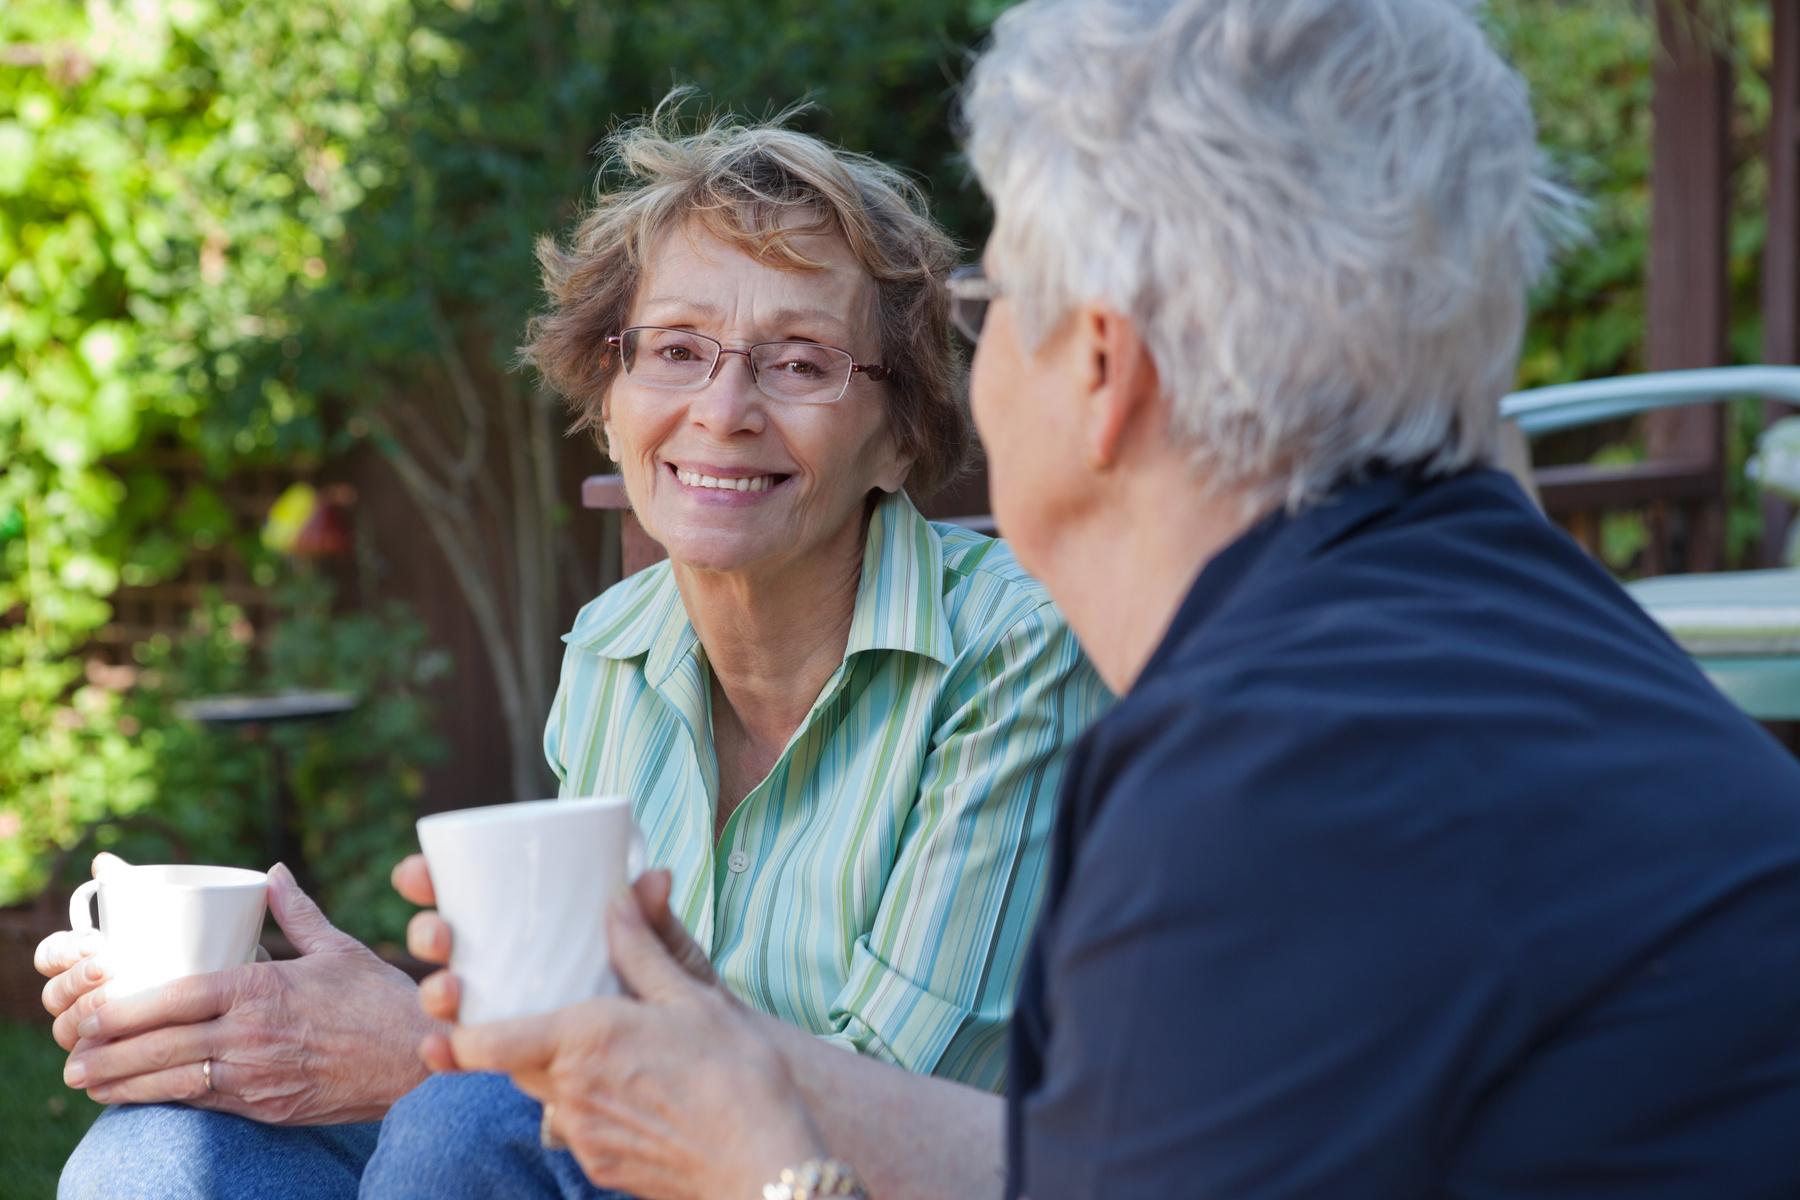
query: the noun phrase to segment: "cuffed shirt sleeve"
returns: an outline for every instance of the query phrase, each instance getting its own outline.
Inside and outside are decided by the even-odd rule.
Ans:
[[[921,775],[919,791],[872,928],[855,942],[848,978],[831,1007],[831,1040],[916,1072],[936,1074],[997,1092],[1005,1085],[1006,1035],[1019,970],[1038,907],[1058,782],[1066,748],[1112,700],[1053,607],[1043,604],[1004,630],[986,653],[959,667],[946,692],[945,715]]]

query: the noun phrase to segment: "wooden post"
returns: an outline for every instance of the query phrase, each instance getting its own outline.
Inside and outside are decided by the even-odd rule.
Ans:
[[[1771,0],[1773,55],[1770,80],[1771,110],[1768,152],[1769,186],[1763,280],[1763,361],[1772,364],[1800,364],[1800,0]],[[1761,545],[1762,566],[1780,565],[1793,507],[1771,495],[1763,499],[1764,530]],[[1762,419],[1764,427],[1796,411],[1793,406],[1777,401],[1764,401]]]
[[[603,580],[616,580],[628,577],[666,558],[667,551],[645,531],[631,510],[621,475],[599,475],[585,478],[581,491],[583,508],[616,511],[619,524],[618,563],[615,569],[609,561],[602,563],[600,573]],[[607,539],[606,552],[611,550],[610,539]]]
[[[1699,0],[1658,0],[1657,13],[1660,49],[1655,68],[1653,107],[1652,232],[1647,290],[1648,324],[1647,364],[1651,371],[1718,366],[1729,362],[1727,225],[1728,127],[1731,93],[1731,65],[1710,40],[1698,14]],[[1668,546],[1651,546],[1650,570],[1719,570],[1724,564],[1723,408],[1712,405],[1660,411],[1645,417],[1649,458],[1704,466],[1718,479],[1714,495],[1694,507],[1692,518]]]

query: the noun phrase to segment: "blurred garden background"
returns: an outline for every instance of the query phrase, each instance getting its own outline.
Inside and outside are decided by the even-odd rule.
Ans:
[[[579,479],[607,467],[591,442],[565,437],[562,404],[510,363],[537,296],[532,239],[565,226],[593,184],[601,138],[681,84],[697,89],[686,111],[767,114],[810,100],[794,124],[912,170],[973,257],[989,215],[957,155],[952,102],[970,54],[1005,3],[993,0],[5,0],[0,4],[0,906],[17,919],[1,949],[15,973],[50,899],[84,875],[90,851],[260,866],[286,835],[330,917],[359,938],[393,947],[409,913],[385,882],[423,812],[553,793],[538,747],[569,618],[603,586],[604,516],[579,509]],[[1591,200],[1591,231],[1534,296],[1521,387],[1644,369],[1656,17],[1648,0],[1491,0],[1484,18],[1529,80],[1553,170]],[[1726,184],[1731,359],[1759,361],[1772,56],[1770,0],[1709,1],[1688,9],[1730,78]],[[0,1196],[44,1196],[93,1107],[61,1089],[48,1035],[15,1023],[0,1029]],[[247,733],[185,720],[179,706],[205,696],[294,688],[353,692],[353,713]],[[1743,400],[1725,422],[1725,559],[1755,562],[1764,513],[1742,470],[1763,413]],[[1539,462],[1632,463],[1647,453],[1642,424],[1624,421],[1540,444]],[[1600,513],[1592,545],[1622,575],[1641,571],[1651,534],[1640,511]],[[24,985],[0,983],[16,1019]]]

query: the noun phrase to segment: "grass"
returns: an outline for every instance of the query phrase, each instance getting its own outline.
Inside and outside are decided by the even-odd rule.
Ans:
[[[66,1054],[54,1043],[47,1025],[0,1020],[0,1200],[53,1200],[63,1163],[103,1108],[62,1083],[61,1073]]]

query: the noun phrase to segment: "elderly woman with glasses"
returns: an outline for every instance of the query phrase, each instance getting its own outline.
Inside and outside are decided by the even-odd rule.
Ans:
[[[617,461],[636,517],[669,555],[587,605],[571,630],[544,748],[565,795],[629,795],[658,870],[640,884],[682,924],[701,966],[748,1004],[833,1048],[992,1092],[1002,1086],[1012,994],[1040,891],[1062,755],[1110,699],[1046,594],[995,539],[923,519],[911,502],[956,476],[972,444],[945,288],[955,249],[898,172],[779,127],[719,123],[684,138],[655,120],[626,129],[612,144],[625,182],[601,194],[568,241],[539,248],[551,305],[533,324],[525,354]],[[149,1002],[98,1003],[84,961],[49,985],[74,1084],[112,1104],[66,1167],[62,1196],[594,1195],[572,1155],[541,1144],[542,1109],[499,1074],[424,1077],[420,1039],[445,1028],[420,1013],[418,997],[320,919],[277,870],[270,904],[308,956],[177,983]],[[409,931],[415,952],[442,960],[455,932],[428,912]],[[426,1006],[453,1019],[458,983],[443,974],[425,983]],[[430,904],[430,879],[417,856],[395,871],[403,893]]]

